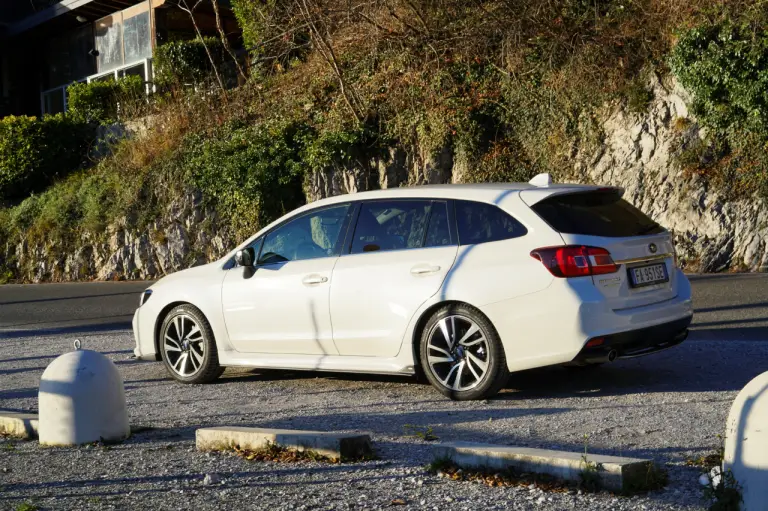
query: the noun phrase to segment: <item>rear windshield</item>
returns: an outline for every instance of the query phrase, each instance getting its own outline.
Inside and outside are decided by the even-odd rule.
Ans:
[[[532,209],[551,226],[556,230],[563,233],[609,237],[624,237],[655,234],[664,232],[663,228],[621,197],[617,190],[600,190],[552,196],[533,205]]]

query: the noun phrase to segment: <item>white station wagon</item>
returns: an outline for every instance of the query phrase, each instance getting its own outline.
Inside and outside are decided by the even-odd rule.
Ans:
[[[183,383],[208,383],[221,375],[225,366],[407,375],[422,373],[440,392],[456,400],[492,397],[506,384],[510,372],[558,364],[588,366],[652,353],[682,343],[693,315],[690,283],[677,267],[670,233],[621,198],[621,189],[575,185],[553,185],[545,174],[526,184],[442,185],[389,189],[333,197],[308,204],[269,225],[219,261],[175,273],[158,281],[143,293],[133,321],[137,358],[163,361],[172,377]]]

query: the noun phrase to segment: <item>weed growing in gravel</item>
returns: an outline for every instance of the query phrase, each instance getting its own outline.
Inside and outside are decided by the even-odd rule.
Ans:
[[[16,448],[16,442],[9,440],[7,440],[2,443],[2,449],[7,450],[15,450]]]
[[[583,467],[579,475],[581,489],[582,489],[588,492],[597,492],[601,490],[601,485],[599,473],[602,468],[600,464],[590,461],[585,453],[582,457],[582,463]]]
[[[687,466],[698,467],[704,469],[708,472],[715,467],[721,467],[723,462],[725,449],[724,440],[725,442],[723,435],[719,434],[717,436],[720,445],[715,451],[709,454],[696,457],[686,457],[685,463]]]
[[[703,469],[709,470],[722,464],[723,456],[724,452],[721,448],[717,451],[709,454],[696,457],[687,457],[685,461],[686,466],[702,468]]]
[[[430,442],[439,440],[439,438],[435,435],[432,426],[421,426],[409,424],[405,424],[403,428],[404,432],[406,436],[415,437]]]
[[[743,502],[742,489],[736,480],[732,472],[729,470],[713,477],[707,473],[709,483],[703,487],[703,499],[709,506],[709,511],[739,511]]]
[[[39,508],[35,505],[31,503],[27,502],[25,502],[16,506],[16,511],[38,511]]]

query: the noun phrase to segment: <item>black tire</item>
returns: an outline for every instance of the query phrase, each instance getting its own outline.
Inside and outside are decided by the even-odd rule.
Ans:
[[[173,378],[182,383],[193,384],[209,383],[217,379],[225,369],[219,365],[218,356],[215,339],[209,323],[201,311],[190,304],[183,304],[171,309],[164,319],[159,332],[160,339],[159,348],[166,369]],[[194,371],[187,375],[182,375],[172,365],[173,352],[167,352],[164,342],[166,333],[170,331],[172,336],[176,329],[173,321],[188,321],[187,318],[191,318],[198,327],[203,339],[198,342],[205,346],[201,356],[198,351],[194,352],[203,360]],[[195,348],[190,347],[187,351]],[[186,329],[182,327],[182,332]]]
[[[429,319],[421,332],[419,349],[421,366],[424,374],[430,383],[444,395],[454,400],[472,400],[489,398],[495,395],[507,384],[509,377],[505,353],[498,333],[490,321],[477,308],[464,304],[449,304],[437,310]],[[470,377],[478,381],[474,387],[464,390],[449,388],[438,376],[429,361],[429,352],[436,348],[429,348],[430,337],[435,336],[441,320],[453,318],[460,320],[467,319],[475,324],[486,343],[482,348],[484,352],[477,351],[475,359],[486,354],[485,362],[487,367],[479,380],[473,376]],[[463,360],[469,365],[466,354],[461,358],[455,358],[456,364]],[[453,379],[461,378],[462,367]],[[450,369],[445,381],[450,383]]]

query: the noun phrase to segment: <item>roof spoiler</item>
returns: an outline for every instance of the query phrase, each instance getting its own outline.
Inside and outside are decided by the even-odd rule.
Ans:
[[[549,187],[552,183],[552,179],[550,173],[540,173],[534,177],[529,181],[529,185],[530,184],[537,187]]]

